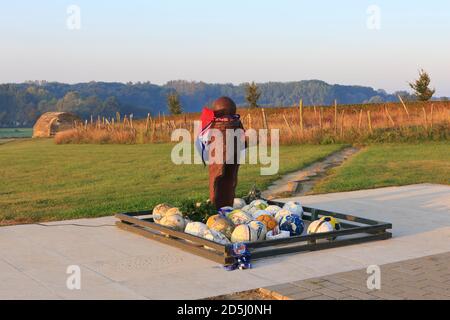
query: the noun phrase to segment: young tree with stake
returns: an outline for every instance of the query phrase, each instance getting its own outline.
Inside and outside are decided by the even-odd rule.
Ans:
[[[259,89],[255,82],[251,82],[253,83],[247,85],[246,88],[246,99],[248,103],[250,108],[258,108],[258,100],[260,99],[261,93],[259,90]]]
[[[413,83],[409,83],[410,87],[414,90],[416,96],[419,101],[429,101],[432,97],[434,95],[435,91],[434,89],[430,89],[429,86],[431,81],[429,75],[422,68],[419,72],[419,78]]]

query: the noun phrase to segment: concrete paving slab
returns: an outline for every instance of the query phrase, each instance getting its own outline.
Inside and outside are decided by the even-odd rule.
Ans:
[[[13,226],[0,228],[0,299],[7,299],[157,299],[197,299],[327,275],[342,272],[361,269],[373,264],[383,264],[412,259],[450,251],[450,186],[424,184],[411,186],[302,197],[298,199],[306,205],[394,223],[394,239],[322,251],[289,255],[257,261],[253,270],[227,272],[215,263],[179,250],[112,227],[116,219],[110,217],[51,223],[51,227],[32,225]],[[80,291],[66,289],[66,271],[69,265],[80,265],[82,286]],[[78,227],[70,224],[81,224],[99,227]]]

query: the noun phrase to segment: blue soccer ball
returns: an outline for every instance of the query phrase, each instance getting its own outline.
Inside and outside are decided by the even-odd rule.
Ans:
[[[280,230],[290,232],[291,237],[292,236],[298,236],[302,235],[305,229],[305,225],[304,222],[301,217],[295,214],[291,214],[291,215],[284,216],[280,222],[279,225]]]

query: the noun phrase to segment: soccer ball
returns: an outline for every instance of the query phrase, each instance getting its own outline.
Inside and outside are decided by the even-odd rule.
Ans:
[[[250,208],[251,207],[255,208],[259,210],[264,210],[268,207],[268,203],[266,201],[262,200],[255,200],[250,204]]]
[[[320,221],[324,221],[328,222],[332,225],[333,229],[337,231],[341,230],[342,227],[341,226],[340,221],[336,218],[329,216],[325,216],[321,218]]]
[[[273,217],[269,214],[265,214],[258,217],[257,220],[265,224],[266,227],[268,231],[270,231],[274,230],[277,226],[278,225],[277,222],[274,217]]]
[[[200,222],[191,222],[187,224],[187,225],[184,232],[191,235],[199,237],[203,237],[204,234],[208,228],[206,225]]]
[[[279,224],[280,230],[290,232],[291,237],[292,236],[301,236],[305,228],[304,222],[300,216],[293,214],[291,214],[283,217]]]
[[[256,207],[250,207],[246,212],[249,216],[253,216],[256,212],[261,211],[261,210]]]
[[[308,234],[325,233],[334,231],[332,224],[326,221],[322,220],[316,220],[309,225],[307,232]]]
[[[167,217],[176,215],[183,216],[183,215],[180,210],[179,208],[172,208],[168,210],[167,210],[165,214],[164,213],[163,217]]]
[[[275,221],[276,219],[277,223],[280,223],[281,221],[285,216],[292,215],[292,214],[289,210],[283,209],[281,210],[275,215]]]
[[[179,231],[183,231],[185,227],[185,221],[182,215],[174,214],[170,215],[167,215],[162,218],[159,222],[160,225]]]
[[[268,212],[273,216],[275,216],[278,212],[282,210],[283,209],[278,206],[274,205],[271,205],[269,206],[264,210]]]
[[[253,221],[248,224],[248,225],[254,232],[253,234],[252,232],[252,237],[254,234],[255,238],[251,238],[250,241],[255,242],[259,242],[265,240],[267,232],[267,229],[264,223],[260,221]]]
[[[226,217],[235,209],[231,207],[224,207],[220,209],[219,212],[221,214]]]
[[[298,202],[288,202],[284,205],[283,209],[285,209],[289,211],[293,214],[297,214],[298,215],[302,218],[304,213],[302,205]]]
[[[212,216],[208,219],[207,224],[208,228],[214,230],[223,234],[228,238],[230,238],[233,230],[234,230],[234,226],[226,219],[219,215],[216,215]]]
[[[239,198],[235,198],[234,201],[233,208],[236,209],[241,209],[246,206],[246,203],[244,199]]]
[[[275,227],[272,231],[268,231],[266,238],[268,240],[274,240],[288,238],[290,237],[290,232],[288,231],[283,231],[278,228],[280,227]]]
[[[229,239],[223,234],[219,232],[212,229],[206,229],[202,236],[205,239],[224,245],[227,245],[231,243]]]
[[[249,213],[252,207],[249,205],[245,205],[247,206],[244,206],[241,210],[247,213]]]
[[[251,216],[248,215],[248,214],[241,210],[235,210],[231,212],[228,217],[232,223],[236,226],[249,223],[249,222],[253,220]]]
[[[152,215],[153,213],[153,218],[156,223],[160,223],[159,222],[164,216],[169,209],[172,209],[172,207],[166,204],[158,204],[153,210]]]
[[[257,220],[259,216],[266,215],[270,214],[267,211],[263,210],[257,210],[259,211],[252,212],[252,214],[251,215],[254,220]]]
[[[251,242],[251,240],[256,238],[255,231],[247,224],[242,224],[238,226],[237,226],[233,232],[232,234],[231,241],[232,243]]]

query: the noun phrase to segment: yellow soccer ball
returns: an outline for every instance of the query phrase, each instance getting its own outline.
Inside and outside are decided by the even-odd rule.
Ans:
[[[252,237],[254,240],[255,236],[251,236],[256,232],[247,224],[242,224],[238,226],[237,226],[233,232],[231,238],[231,242],[234,243],[240,243],[251,242]]]
[[[228,215],[228,219],[236,226],[249,223],[249,222],[253,220],[253,219],[250,215],[246,213],[242,210],[234,210]]]
[[[333,227],[330,223],[326,221],[316,220],[317,221],[313,221],[309,226],[307,232],[308,235],[313,234],[322,233],[326,233],[334,231]]]
[[[152,215],[153,213],[153,218],[156,223],[160,223],[158,222],[164,217],[167,212],[168,211],[173,208],[173,207],[167,204],[158,204],[153,210]]]
[[[234,227],[228,220],[224,218],[219,215],[215,215],[213,216],[212,216],[208,219],[207,224],[208,228],[214,230],[223,234],[229,239],[231,238],[231,235],[234,229]]]
[[[184,231],[186,223],[182,215],[174,214],[170,215],[165,215],[159,222],[160,225],[179,231]]]
[[[321,218],[320,221],[324,221],[328,222],[332,225],[333,229],[337,231],[341,230],[342,227],[341,226],[340,221],[336,218],[329,216],[325,216]]]

